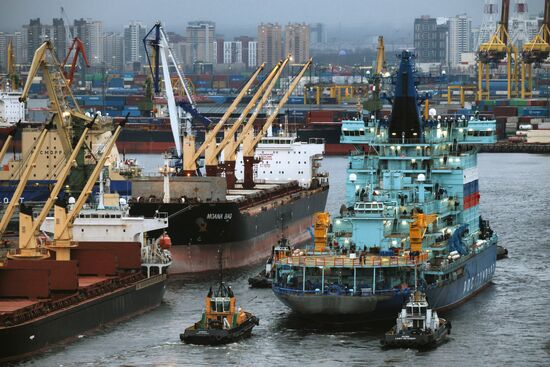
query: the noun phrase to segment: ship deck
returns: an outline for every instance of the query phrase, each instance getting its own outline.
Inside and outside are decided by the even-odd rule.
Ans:
[[[56,299],[55,298],[39,299],[27,299],[9,298],[4,299],[0,299],[0,316],[7,314],[12,313],[26,309],[32,308],[32,306],[36,306],[44,302],[48,302]],[[113,276],[78,276],[78,289],[83,290],[90,289],[108,280],[118,278]],[[71,296],[74,294],[70,294],[66,296]]]

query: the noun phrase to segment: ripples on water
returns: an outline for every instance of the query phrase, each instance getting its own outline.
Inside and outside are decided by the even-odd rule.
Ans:
[[[453,328],[450,341],[435,350],[421,353],[411,350],[397,350],[381,351],[378,339],[392,324],[351,327],[331,327],[305,320],[291,312],[277,300],[270,290],[249,290],[246,279],[258,272],[261,266],[226,274],[224,279],[234,287],[238,304],[260,317],[260,323],[250,339],[226,346],[214,347],[183,345],[179,340],[179,333],[199,319],[204,298],[210,285],[216,283],[216,278],[174,281],[169,285],[164,302],[158,309],[127,322],[83,337],[77,342],[54,350],[22,364],[26,366],[172,366],[232,365],[253,366],[273,365],[290,366],[333,366],[337,364],[356,366],[544,366],[550,359],[550,333],[547,322],[550,303],[550,273],[548,269],[550,250],[550,162],[549,156],[518,154],[482,154],[479,158],[481,201],[482,213],[499,235],[500,241],[510,251],[510,258],[498,262],[493,284],[480,294],[457,309],[445,315],[452,321]],[[333,213],[337,213],[344,197],[346,158],[325,158],[324,169],[331,173],[331,187],[327,207]],[[141,156],[140,160],[147,160],[153,171],[157,163]]]

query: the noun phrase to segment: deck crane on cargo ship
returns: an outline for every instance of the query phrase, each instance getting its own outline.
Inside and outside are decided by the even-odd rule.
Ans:
[[[224,155],[224,167],[227,183],[227,187],[231,189],[235,187],[235,167],[236,161],[235,155],[247,132],[253,128],[254,122],[271,95],[271,92],[278,80],[284,68],[290,60],[290,55],[285,59],[280,61],[272,70],[241,114],[231,127],[224,132],[224,140],[213,149],[207,149],[205,154],[206,156],[206,171],[211,175],[217,175],[218,169],[218,157],[223,150]],[[253,108],[261,94],[262,96],[252,115],[247,121],[241,132],[235,141],[234,136],[252,108]]]
[[[304,74],[312,63],[312,59],[309,59],[304,65],[300,72],[295,76],[286,92],[282,97],[272,113],[270,115],[261,130],[254,137],[252,128],[247,131],[243,131],[241,135],[244,134],[243,147],[243,167],[244,171],[243,188],[250,189],[255,186],[253,178],[253,166],[256,161],[254,157],[255,149],[261,140],[267,133],[280,110],[284,105],[297,86]]]
[[[56,260],[70,260],[70,254],[71,248],[75,246],[72,242],[72,227],[75,220],[90,195],[95,184],[119,136],[122,129],[127,122],[128,116],[126,116],[126,119],[117,126],[108,143],[104,146],[103,151],[85,185],[78,198],[69,212],[58,200],[54,206],[54,215],[55,219],[54,232],[54,240],[52,244],[46,246],[47,250],[55,251],[56,255]]]
[[[492,63],[498,65],[501,60],[506,60],[507,68],[507,98],[512,98],[512,88],[514,85],[517,93],[518,69],[518,53],[517,49],[511,42],[508,28],[510,0],[502,0],[502,4],[501,19],[495,32],[487,42],[480,44],[477,54],[478,62],[478,85],[477,100],[481,101],[485,95],[488,101],[490,97],[490,67]],[[485,74],[485,91],[483,87],[483,77]]]
[[[162,70],[169,116],[178,159],[182,158],[183,151],[182,146],[182,135],[186,138],[194,141],[192,126],[192,120],[196,119],[206,126],[211,125],[211,120],[199,113],[197,107],[186,79],[181,71],[169,45],[168,38],[160,22],[157,22],[149,31],[143,39],[147,59],[152,77],[153,77],[154,92],[157,96],[161,93],[160,86],[160,67],[162,63]],[[172,85],[168,60],[170,60],[177,74],[179,81],[185,92],[186,102],[176,102]],[[185,130],[185,134],[182,134],[182,129],[179,119],[178,106],[186,113],[185,119],[186,123]],[[153,50],[150,56],[149,49]]]
[[[187,136],[184,138],[183,155],[183,174],[187,176],[195,175],[197,171],[196,162],[199,158],[209,147],[213,148],[216,143],[216,136],[238,105],[244,96],[252,86],[258,76],[265,66],[265,63],[261,64],[240,91],[222,117],[212,129],[206,132],[205,140],[199,148],[195,150],[195,142],[193,136]]]
[[[371,95],[371,99],[366,102],[365,106],[368,111],[376,115],[378,111],[382,108],[382,104],[380,99],[380,95],[382,86],[383,71],[385,68],[385,51],[384,40],[383,36],[379,36],[378,39],[377,54],[375,70],[372,79]]]
[[[35,166],[38,156],[41,152],[43,145],[49,130],[52,128],[54,118],[52,115],[50,122],[43,128],[34,145],[31,152],[24,163],[24,169],[22,173],[17,186],[5,210],[0,223],[0,237],[2,237],[14,212],[16,207],[19,203],[19,200],[25,188],[26,184],[29,179],[31,172]]]
[[[19,225],[19,253],[7,257],[16,259],[21,258],[39,258],[43,256],[42,252],[37,250],[35,239],[38,235],[40,227],[46,218],[49,212],[57,199],[66,179],[69,175],[71,169],[75,163],[77,154],[84,145],[86,139],[89,131],[94,123],[97,116],[97,114],[92,121],[86,125],[80,137],[71,154],[57,178],[57,181],[52,190],[48,199],[44,204],[38,216],[33,221],[32,209],[26,207],[22,204],[20,208]]]
[[[21,123],[20,119],[13,127],[11,131],[9,132],[7,137],[0,151],[0,162],[3,162],[4,158],[16,132],[19,128]]]
[[[544,5],[544,14],[542,26],[539,31],[532,40],[523,45],[521,57],[522,57],[521,74],[521,98],[532,97],[533,83],[533,66],[536,68],[540,66],[550,55],[550,0],[545,0]],[[526,76],[528,81],[527,90],[525,89]]]

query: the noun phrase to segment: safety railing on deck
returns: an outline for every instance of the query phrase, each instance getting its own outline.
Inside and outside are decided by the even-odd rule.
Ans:
[[[382,267],[401,266],[413,266],[425,263],[428,259],[428,253],[423,253],[415,257],[405,256],[371,256],[351,258],[346,256],[322,256],[308,255],[284,257],[277,260],[278,264],[283,264],[295,266],[316,267],[335,267],[352,268],[356,267],[361,268]]]

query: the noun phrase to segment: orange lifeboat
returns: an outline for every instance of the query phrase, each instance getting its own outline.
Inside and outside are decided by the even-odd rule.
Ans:
[[[171,245],[172,245],[171,240],[171,239],[167,233],[165,233],[160,237],[159,242],[159,244],[162,249],[166,250],[170,249]]]

